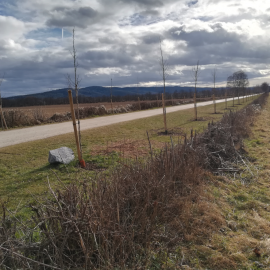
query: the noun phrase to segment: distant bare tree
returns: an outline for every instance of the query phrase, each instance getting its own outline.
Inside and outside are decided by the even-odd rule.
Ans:
[[[166,89],[165,91],[166,85],[166,81],[168,69],[168,65],[166,61],[165,59],[164,61],[162,46],[162,41],[160,37],[160,65],[162,73],[163,86],[164,90],[163,92],[164,104],[163,112],[164,118],[165,134],[169,133],[168,132],[167,129],[166,112]]]
[[[227,82],[227,87],[231,89],[235,92],[235,90],[238,97],[238,104],[240,104],[240,100],[239,98],[240,92],[241,90],[245,91],[246,87],[248,87],[249,83],[248,77],[246,73],[244,71],[240,70],[236,72],[235,72],[230,76],[228,77]]]
[[[265,83],[262,83],[261,88],[263,92],[268,93],[269,91],[269,84],[267,82],[263,82]]]
[[[198,60],[196,65],[193,67],[192,68],[191,72],[191,76],[194,82],[194,103],[195,117],[195,121],[197,121],[197,105],[196,101],[197,97],[197,87],[198,79],[201,69],[200,65],[199,64],[199,60]]]

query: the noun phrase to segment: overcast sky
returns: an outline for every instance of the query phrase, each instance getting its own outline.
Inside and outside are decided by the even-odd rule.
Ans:
[[[192,85],[191,69],[199,59],[202,69],[199,79],[199,86],[212,86],[211,73],[216,64],[218,85],[225,85],[227,77],[242,68],[248,75],[251,85],[260,84],[265,81],[270,81],[270,0],[200,0],[196,1],[150,0],[0,0],[0,78],[5,72],[5,78],[1,87],[3,97],[41,92],[67,87],[66,74],[73,76],[73,62],[70,52],[72,48],[72,30],[75,26],[75,41],[79,65],[78,70],[81,81],[80,86],[109,86],[112,77],[114,86],[132,86],[138,82],[142,86],[155,86],[161,83],[159,39],[162,38],[162,49],[168,65],[167,83],[173,85],[188,86]],[[62,28],[65,34],[62,40]]]

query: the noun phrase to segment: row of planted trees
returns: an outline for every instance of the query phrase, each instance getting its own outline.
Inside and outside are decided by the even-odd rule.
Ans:
[[[238,96],[238,103],[240,103],[240,95],[244,96],[253,94],[259,90],[252,88],[253,89],[248,88],[249,84],[248,78],[247,74],[243,70],[239,70],[227,78],[227,86],[225,90],[223,87],[223,93],[226,100],[226,108],[227,106],[227,97],[233,97],[233,106],[234,104],[234,98]],[[166,92],[166,81],[168,73],[168,65],[164,57],[162,47],[162,42],[160,38],[160,63],[163,85],[163,94],[162,92],[161,97],[163,108],[163,116],[164,120],[165,134],[169,133],[168,132],[167,128],[166,111],[166,103],[165,101],[168,96]],[[74,81],[70,80],[70,76],[68,76],[69,88],[75,91],[75,97],[78,110],[79,98],[79,78],[77,75],[77,67],[78,65],[76,56],[75,41],[75,33],[73,29],[73,49],[72,53],[74,68]],[[198,119],[197,110],[197,96],[198,98],[197,89],[198,81],[201,69],[199,60],[196,65],[191,70],[192,79],[194,82],[194,96],[193,94],[194,101],[195,121],[199,120]],[[80,161],[83,161],[82,156],[80,126],[79,113],[77,117],[78,122],[76,126],[74,119],[73,121],[74,127],[78,126],[78,134],[76,139],[78,152],[80,157]],[[212,73],[213,83],[212,95],[214,106],[214,111],[216,114],[216,106],[215,101],[218,91],[216,88],[217,68],[215,67]],[[111,78],[110,96],[109,98],[112,106],[113,99],[112,88],[112,80]],[[137,93],[139,105],[140,108],[140,98],[138,94],[138,84],[137,86]],[[70,93],[70,103],[73,103],[72,97],[71,90]],[[75,136],[77,132],[77,128],[74,128]],[[222,90],[220,90],[220,97],[222,94]],[[171,99],[173,96],[171,93]]]
[[[212,75],[213,81],[212,96],[214,107],[214,111],[216,114],[216,104],[215,99],[216,101],[217,96],[225,98],[226,102],[226,108],[227,106],[227,98],[230,97],[233,99],[233,107],[235,104],[235,98],[239,99],[238,100],[238,104],[240,104],[240,96],[246,96],[262,92],[269,92],[269,86],[266,82],[259,86],[249,88],[249,82],[247,74],[242,70],[240,70],[235,72],[227,78],[227,84],[226,88],[216,89],[217,69],[215,67],[211,75]],[[199,76],[201,69],[199,62],[191,69],[191,76],[194,83],[194,90],[193,94],[194,104],[195,121],[199,120],[198,119],[197,106],[197,101],[198,97],[202,97],[202,92],[198,93],[197,90]],[[164,61],[162,48],[160,40],[160,52],[161,56],[160,64],[162,72],[162,77],[164,85],[164,91],[163,96],[166,97],[165,87],[167,66],[165,61]],[[167,133],[166,116],[166,105],[163,111],[164,117],[164,121],[165,133]],[[206,96],[210,94],[208,90]]]

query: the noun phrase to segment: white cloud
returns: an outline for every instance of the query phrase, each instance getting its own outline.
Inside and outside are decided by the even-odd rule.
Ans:
[[[25,23],[13,17],[9,16],[0,16],[0,31],[1,35],[0,36],[0,40],[4,40],[11,39],[16,40],[22,37],[26,29],[25,28]]]

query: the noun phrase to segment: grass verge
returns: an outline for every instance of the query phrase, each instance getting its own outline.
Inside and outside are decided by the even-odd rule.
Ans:
[[[94,177],[98,171],[89,172],[76,167],[76,160],[68,165],[50,165],[48,162],[48,150],[55,149],[64,146],[71,147],[76,154],[73,133],[68,134],[42,140],[20,144],[0,149],[0,197],[3,202],[9,200],[9,206],[13,209],[20,205],[20,207],[30,202],[35,197],[41,198],[46,196],[48,191],[47,184],[47,176],[52,184],[56,183],[55,171],[59,178],[65,183],[69,183],[80,178],[85,178]],[[130,157],[125,147],[128,142],[135,142],[131,157],[138,157],[149,153],[149,147],[145,131],[149,131],[151,141],[155,149],[160,149],[166,142],[170,142],[170,136],[160,136],[159,132],[163,130],[163,116],[157,116],[89,130],[82,132],[82,137],[84,157],[85,161],[97,163],[97,167],[103,167],[108,168],[117,163],[120,158]],[[219,103],[217,106],[217,114],[213,114],[213,106],[198,107],[198,115],[202,121],[193,121],[194,113],[193,109],[186,110],[168,114],[167,118],[168,128],[175,131],[174,141],[184,133],[190,133],[190,129],[201,131],[206,127],[209,121],[216,121],[220,119],[224,110],[225,103]],[[235,110],[243,108],[248,103],[232,107],[232,102],[228,102],[228,108]],[[108,148],[109,154],[105,153]]]

